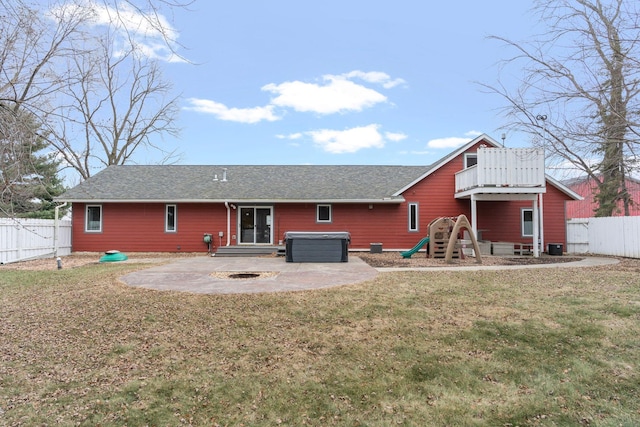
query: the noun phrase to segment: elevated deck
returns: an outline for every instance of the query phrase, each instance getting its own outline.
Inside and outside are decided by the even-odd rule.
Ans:
[[[455,198],[470,198],[472,194],[478,195],[485,194],[501,195],[505,198],[509,195],[532,195],[546,192],[546,185],[544,159],[544,151],[540,149],[516,148],[492,148],[484,147],[477,150],[477,164],[456,173],[455,178]]]

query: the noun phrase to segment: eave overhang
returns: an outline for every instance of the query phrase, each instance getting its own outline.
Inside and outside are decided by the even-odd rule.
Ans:
[[[377,198],[369,199],[270,199],[65,199],[54,199],[59,202],[94,204],[111,203],[192,203],[197,204],[201,203],[214,204],[234,203],[237,204],[298,204],[303,203],[326,204],[400,204],[405,202],[404,197],[391,197],[379,199]]]

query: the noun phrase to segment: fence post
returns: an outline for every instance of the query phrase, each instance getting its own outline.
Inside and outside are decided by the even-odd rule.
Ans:
[[[23,256],[23,238],[25,233],[19,231],[24,230],[24,226],[21,222],[17,221],[17,223],[16,244],[17,256],[20,260]]]
[[[54,243],[54,258],[58,258],[59,238],[59,209],[66,206],[68,202],[64,202],[63,204],[54,207],[55,214],[54,221],[54,239],[53,237]]]

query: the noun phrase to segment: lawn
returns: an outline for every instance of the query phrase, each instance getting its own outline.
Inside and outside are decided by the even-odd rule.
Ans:
[[[196,295],[128,288],[117,280],[124,273],[148,266],[132,264],[96,264],[56,271],[0,271],[0,425],[36,425],[167,426],[176,425],[237,426],[310,425],[387,426],[394,425],[537,426],[636,426],[640,420],[640,260],[624,260],[618,265],[600,268],[465,272],[413,272],[383,273],[375,280],[356,285],[308,292],[241,295]]]

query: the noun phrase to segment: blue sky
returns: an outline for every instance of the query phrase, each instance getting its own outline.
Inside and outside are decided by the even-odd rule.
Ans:
[[[198,0],[187,10],[175,10],[166,18],[181,46],[176,49],[191,62],[167,61],[163,66],[165,78],[173,82],[175,91],[181,94],[179,126],[182,130],[179,138],[166,137],[162,143],[181,152],[180,164],[371,164],[428,165],[479,134],[486,133],[500,141],[504,119],[499,112],[505,101],[498,96],[485,93],[475,82],[496,83],[499,71],[497,63],[513,54],[486,36],[493,34],[520,41],[532,35],[528,2],[496,0],[455,2],[356,0],[311,2],[296,0],[212,1]],[[527,146],[527,135],[506,134],[506,146]],[[140,163],[153,163],[159,160],[150,156],[136,159]],[[502,76],[505,82],[516,84],[517,76]]]

